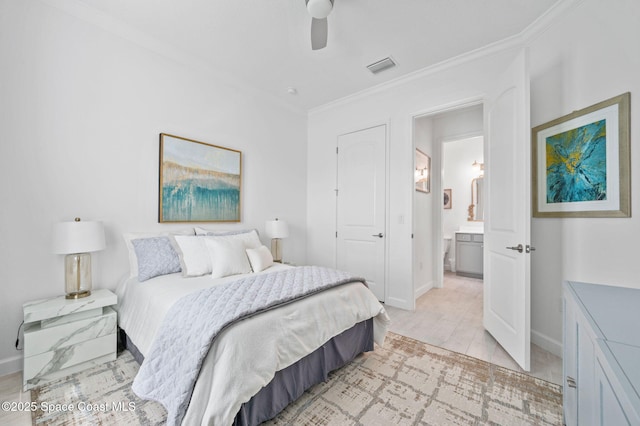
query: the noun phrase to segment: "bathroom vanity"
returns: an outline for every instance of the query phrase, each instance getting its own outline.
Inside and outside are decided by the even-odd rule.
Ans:
[[[479,232],[456,232],[455,245],[456,243],[456,274],[462,276],[477,278],[483,279],[483,233]]]

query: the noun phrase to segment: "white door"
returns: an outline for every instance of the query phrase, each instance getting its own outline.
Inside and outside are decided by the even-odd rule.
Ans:
[[[380,301],[385,300],[385,246],[386,234],[385,230],[386,184],[386,125],[371,128],[343,135],[338,137],[337,164],[337,268],[349,272],[367,280],[369,287]]]
[[[523,51],[499,79],[493,91],[488,95],[485,105],[485,150],[486,194],[488,201],[485,206],[484,299],[484,327],[524,370],[530,371],[530,218],[531,214],[530,177],[530,150],[529,83],[526,51]]]

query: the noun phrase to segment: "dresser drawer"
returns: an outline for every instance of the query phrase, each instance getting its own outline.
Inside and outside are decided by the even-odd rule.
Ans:
[[[116,333],[112,333],[101,337],[40,354],[30,357],[25,357],[24,362],[23,380],[27,389],[37,385],[41,380],[49,379],[49,376],[55,373],[61,372],[60,376],[66,375],[65,371],[72,367],[84,364],[92,360],[106,356],[110,356],[115,359],[117,344]]]
[[[102,314],[97,316],[55,326],[42,328],[41,323],[35,323],[25,329],[24,336],[24,357],[31,357],[35,355],[60,349],[88,340],[115,333],[117,324],[117,316],[115,311],[109,307],[101,308]]]
[[[28,302],[23,305],[24,329],[23,372],[23,387],[25,391],[32,388],[106,362],[115,360],[117,348],[117,312],[110,307],[117,303],[117,296],[107,289],[94,290],[90,296],[79,299],[68,299],[62,296]]]

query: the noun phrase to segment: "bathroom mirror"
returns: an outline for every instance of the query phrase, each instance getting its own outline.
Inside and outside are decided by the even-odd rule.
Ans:
[[[471,204],[469,207],[468,217],[468,221],[484,221],[483,187],[483,176],[481,176],[472,180],[471,197]]]

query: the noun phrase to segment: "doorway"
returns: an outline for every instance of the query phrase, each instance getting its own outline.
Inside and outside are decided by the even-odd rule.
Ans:
[[[524,370],[530,370],[530,343],[531,339],[530,318],[530,250],[523,250],[530,243],[531,189],[528,183],[530,172],[529,82],[526,50],[522,50],[502,75],[496,78],[491,88],[483,99],[483,128],[486,135],[484,152],[488,167],[484,188],[485,198],[484,202],[485,224],[481,241],[483,245],[483,326]],[[422,126],[420,117],[414,117],[414,146],[423,143],[429,145],[435,157],[442,159],[442,133],[448,126],[436,124],[434,116],[425,116],[426,123]],[[442,220],[440,199],[432,204],[432,257],[441,253],[443,243],[441,229]],[[442,193],[442,163],[434,165],[434,170],[438,170],[433,183],[439,198]],[[433,269],[434,277],[439,280],[441,267],[439,260]],[[414,298],[418,296],[415,291],[420,285],[413,281]],[[467,112],[458,107],[451,114]],[[428,135],[424,141],[417,136],[422,134]],[[420,216],[414,209],[413,216]],[[427,237],[420,232],[421,239]],[[442,286],[442,282],[437,282],[437,286]]]
[[[483,103],[474,103],[445,111],[414,117],[414,147],[431,155],[431,195],[416,191],[414,195],[414,285],[416,301],[416,316],[425,319],[425,330],[415,332],[423,341],[489,361],[497,361],[500,356],[505,359],[501,364],[513,367],[515,363],[506,361],[508,356],[485,330],[483,326],[483,218],[482,179],[478,179],[484,174],[484,124]]]
[[[483,163],[483,106],[480,102],[460,106],[446,111],[421,115],[413,117],[413,139],[415,147],[431,156],[431,194],[426,194],[416,191],[414,195],[413,228],[413,257],[414,286],[416,299],[432,288],[443,288],[445,270],[455,272],[455,232],[461,229],[470,227],[482,231],[482,222],[478,220],[468,221],[469,206],[472,202],[472,179],[478,176],[472,166],[473,162]],[[444,205],[445,189],[447,189],[448,203]]]
[[[442,249],[443,257],[443,270],[452,272],[460,276],[479,279],[483,279],[484,190],[484,140],[482,136],[475,136],[469,138],[446,140],[442,143],[442,151],[443,165],[442,171],[443,193],[442,225],[443,245]]]

